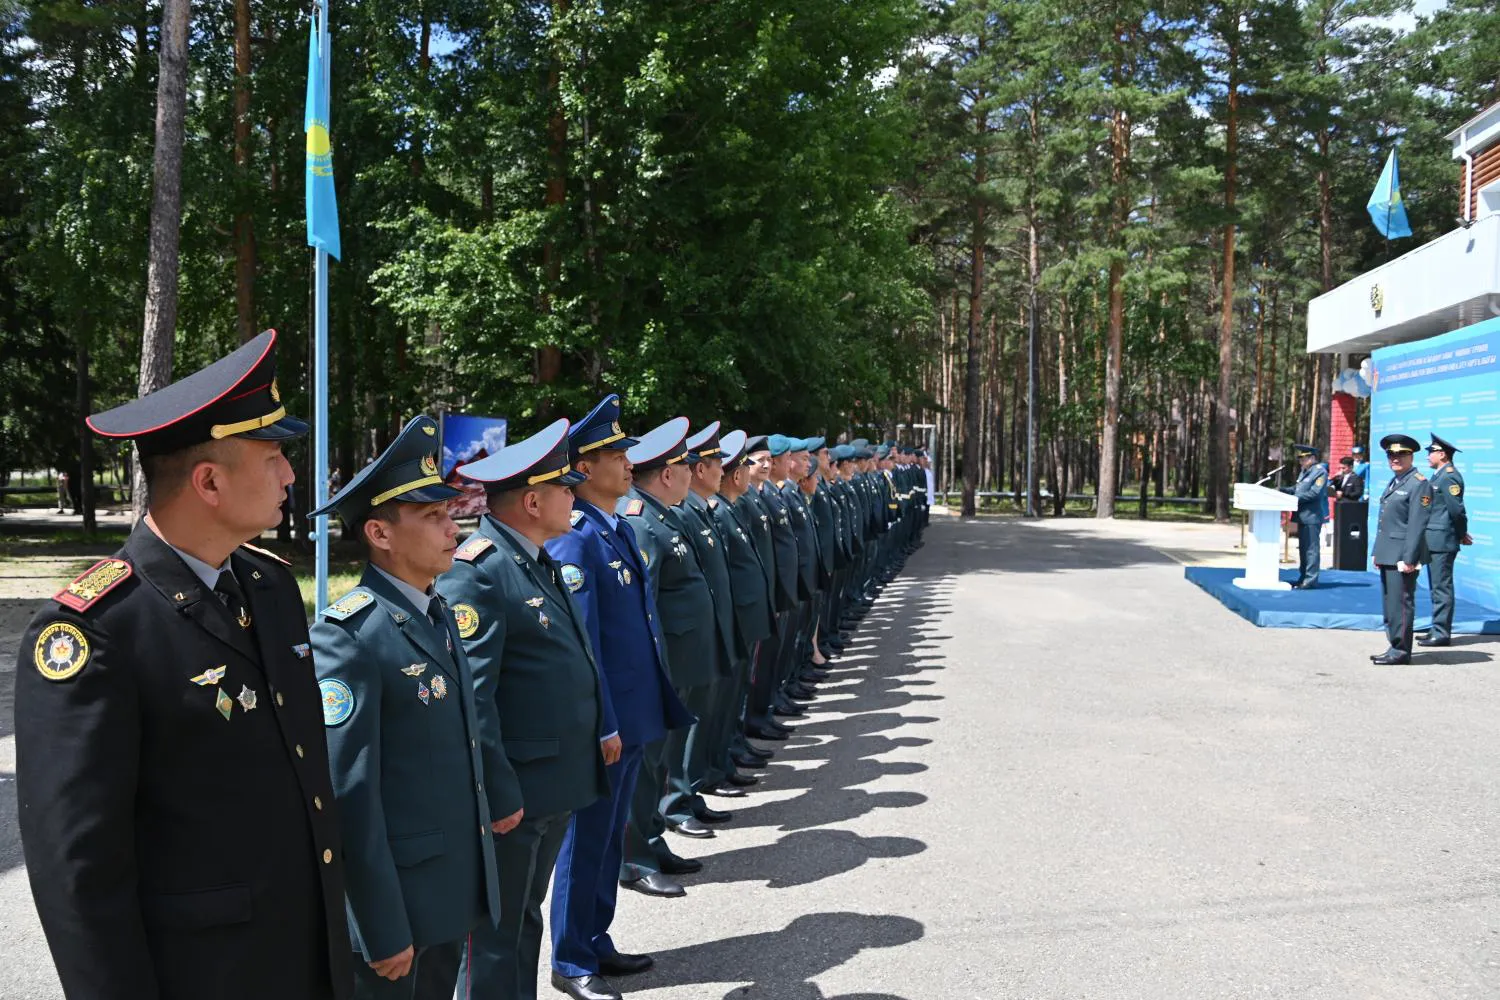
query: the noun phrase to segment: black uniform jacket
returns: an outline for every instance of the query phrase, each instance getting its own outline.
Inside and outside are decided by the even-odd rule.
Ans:
[[[81,576],[35,617],[21,645],[16,684],[17,791],[24,853],[36,905],[66,994],[72,1000],[299,1000],[352,994],[352,953],[343,911],[344,885],[338,827],[323,734],[323,716],[300,593],[291,572],[276,558],[241,547],[230,558],[247,607],[227,608],[144,522],[116,556]]]

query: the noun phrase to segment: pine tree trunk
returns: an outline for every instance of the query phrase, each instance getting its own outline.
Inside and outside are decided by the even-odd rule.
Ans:
[[[1115,107],[1111,124],[1112,182],[1114,188],[1113,209],[1110,227],[1110,245],[1115,254],[1108,271],[1108,325],[1105,367],[1105,409],[1099,453],[1099,468],[1096,517],[1112,519],[1115,509],[1115,488],[1119,465],[1118,442],[1123,344],[1124,304],[1123,285],[1124,263],[1122,241],[1131,206],[1128,193],[1125,189],[1129,156],[1129,117],[1125,108]],[[1122,75],[1121,58],[1117,48],[1114,78],[1119,84]],[[1116,25],[1117,44],[1123,41],[1125,30],[1123,25]]]
[[[971,280],[970,284],[964,395],[963,483],[961,517],[975,517],[979,456],[979,432],[980,404],[979,400],[980,358],[983,334],[982,321],[986,233],[986,207],[983,192],[987,179],[987,158],[985,146],[986,126],[982,109],[975,112],[977,140],[974,177],[975,193],[972,209],[972,227],[970,257]]]
[[[166,385],[171,379],[178,296],[178,275],[181,210],[181,177],[185,110],[190,0],[164,0],[161,28],[153,174],[153,198],[150,218],[146,300],[138,392],[141,397]],[[132,500],[137,519],[144,515],[148,499],[138,457],[134,465]]]
[[[236,199],[242,209],[235,215],[234,226],[237,332],[242,343],[257,335],[254,291],[257,257],[253,214],[248,193],[250,184],[251,94],[251,19],[250,0],[234,0],[234,64],[235,82],[233,131],[234,135],[234,156],[237,190]]]
[[[79,451],[79,478],[77,486],[79,509],[83,519],[83,528],[86,538],[90,540],[94,538],[97,526],[95,504],[93,448],[93,436],[85,421],[91,409],[90,374],[90,354],[87,342],[83,335],[77,333],[75,353],[75,397]]]
[[[1238,67],[1239,37],[1236,30],[1229,37],[1227,95],[1224,204],[1227,221],[1224,229],[1219,354],[1219,377],[1215,408],[1216,423],[1210,462],[1210,476],[1214,484],[1214,516],[1217,523],[1228,523],[1230,518],[1229,466],[1231,425],[1230,404],[1233,352],[1236,224],[1235,213],[1239,111]]]

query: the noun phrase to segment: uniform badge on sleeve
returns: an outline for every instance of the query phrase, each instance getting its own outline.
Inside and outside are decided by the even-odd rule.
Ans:
[[[1452,484],[1448,486],[1448,492],[1455,497],[1461,496],[1462,492],[1462,487],[1457,484]]]
[[[1421,498],[1421,505],[1425,508],[1431,505],[1431,498],[1430,494],[1424,494]]]
[[[473,637],[478,631],[480,627],[480,618],[476,610],[471,605],[459,603],[452,606],[452,610],[457,628],[461,638],[466,639]]]
[[[45,679],[56,682],[65,681],[79,673],[87,663],[90,655],[89,643],[83,632],[71,623],[59,621],[45,626],[38,635],[34,650],[34,660],[37,669]]]
[[[560,571],[562,580],[569,592],[576,593],[584,587],[585,575],[581,568],[573,564],[563,564]]]
[[[319,681],[319,688],[321,696],[324,722],[326,727],[335,727],[346,721],[351,715],[355,705],[353,693],[347,684],[341,680],[329,678]]]

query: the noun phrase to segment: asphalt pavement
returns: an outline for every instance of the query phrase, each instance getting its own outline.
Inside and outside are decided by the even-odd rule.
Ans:
[[[673,840],[679,853],[706,861],[681,900],[658,900],[623,892],[614,938],[621,949],[654,953],[655,969],[616,984],[640,1000],[949,1000],[953,998],[1492,998],[1500,994],[1500,793],[1495,785],[1500,691],[1491,641],[1465,639],[1406,668],[1373,668],[1366,659],[1381,644],[1376,633],[1255,629],[1182,579],[1182,562],[1230,558],[1228,529],[1158,524],[935,519],[926,544],[882,597],[811,709],[747,799],[713,801],[736,814],[713,841]],[[0,948],[0,999],[50,1000],[60,995],[35,920],[15,839],[10,677],[0,673]]]

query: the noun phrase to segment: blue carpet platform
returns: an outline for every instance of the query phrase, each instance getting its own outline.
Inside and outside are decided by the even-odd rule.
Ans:
[[[1185,576],[1237,614],[1260,627],[1345,629],[1383,631],[1382,598],[1378,574],[1371,572],[1322,570],[1318,587],[1312,590],[1262,591],[1241,589],[1231,582],[1245,573],[1241,568],[1186,567]],[[1453,630],[1454,634],[1500,634],[1500,612],[1460,598],[1455,607]],[[1418,631],[1430,625],[1431,603],[1424,572],[1416,594],[1416,627]],[[1296,570],[1283,570],[1279,577],[1288,584],[1296,581]]]

